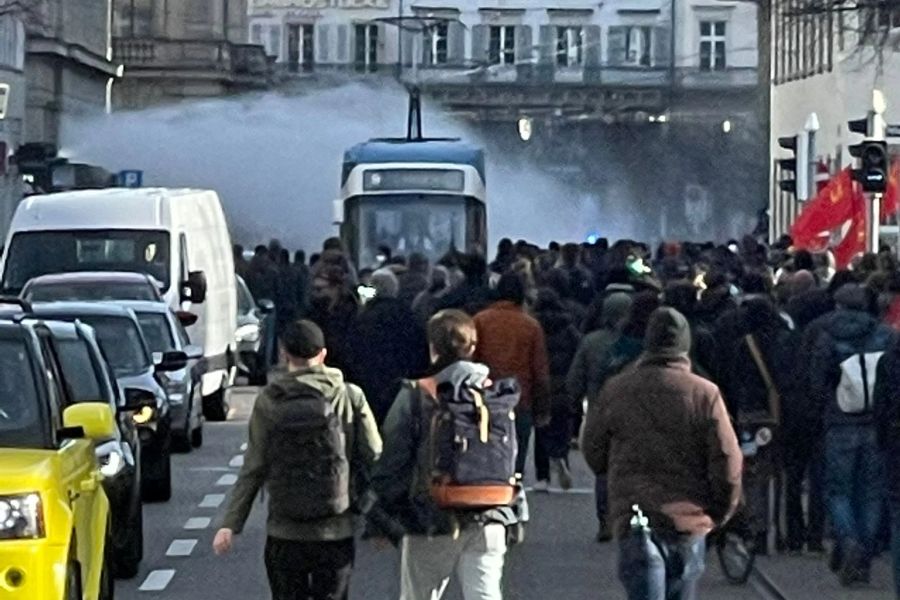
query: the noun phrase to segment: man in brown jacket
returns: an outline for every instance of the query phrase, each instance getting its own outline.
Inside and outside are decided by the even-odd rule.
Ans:
[[[550,403],[550,382],[549,367],[544,334],[540,324],[524,311],[525,293],[524,283],[518,274],[510,272],[502,276],[497,287],[497,301],[474,317],[478,338],[475,360],[486,364],[490,369],[491,378],[495,380],[513,377],[517,378],[521,391],[520,403],[517,408],[517,429],[519,454],[517,458],[517,472],[524,473],[530,435],[533,427],[543,427],[549,424],[551,416]]]
[[[653,312],[645,339],[645,351],[635,365],[613,379],[605,386],[598,400],[591,404],[582,434],[581,447],[594,473],[609,475],[610,517],[620,545],[619,575],[631,600],[695,600],[698,581],[704,568],[705,536],[732,516],[740,501],[742,455],[722,397],[716,385],[691,373],[689,357],[691,335],[688,322],[682,314],[668,307]],[[635,505],[649,519],[649,525],[635,515]]]

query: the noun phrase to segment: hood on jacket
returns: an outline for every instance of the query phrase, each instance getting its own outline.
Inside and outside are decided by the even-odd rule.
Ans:
[[[847,309],[838,309],[829,315],[824,327],[828,334],[836,340],[854,343],[860,342],[872,334],[879,324],[878,320],[867,312]]]
[[[840,308],[857,311],[867,311],[871,306],[869,292],[865,286],[856,283],[844,285],[836,291],[834,296],[835,304]]]
[[[555,291],[548,289],[540,289],[534,307],[535,316],[542,326],[546,334],[550,335],[552,333],[563,330],[572,325],[574,321],[573,317],[563,304],[559,296]]]
[[[614,292],[605,299],[603,304],[601,321],[604,327],[614,327],[619,324],[628,316],[633,300],[630,294],[623,292]]]
[[[458,395],[459,388],[464,385],[470,385],[474,387],[483,387],[489,376],[489,368],[485,365],[469,361],[461,360],[450,365],[442,370],[434,376],[436,384],[451,383],[454,389],[454,396]]]
[[[275,401],[318,393],[329,399],[333,399],[338,394],[344,391],[345,387],[343,374],[339,369],[323,366],[316,366],[288,372],[283,372],[267,386],[268,395]]]
[[[689,354],[691,347],[691,336],[690,327],[685,316],[671,307],[662,307],[655,310],[650,319],[645,339],[645,350],[648,355],[667,357],[684,357]]]

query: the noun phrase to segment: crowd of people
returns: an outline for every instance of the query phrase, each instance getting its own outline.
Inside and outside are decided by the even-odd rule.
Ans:
[[[890,249],[858,257],[849,269],[836,270],[832,255],[793,249],[787,237],[770,246],[750,237],[725,244],[666,243],[655,249],[634,241],[538,245],[502,239],[492,263],[477,255],[452,252],[433,265],[423,255],[394,256],[384,247],[375,266],[356,271],[335,237],[307,261],[302,251],[291,256],[277,241],[257,248],[250,262],[235,248],[235,265],[256,297],[274,300],[283,353],[334,394],[337,371],[366,399],[359,439],[368,444],[364,462],[373,504],[396,516],[411,487],[403,470],[422,458],[409,397],[423,377],[468,375],[486,381],[515,377],[520,390],[515,422],[518,443],[517,472],[524,474],[533,433],[534,491],[573,485],[568,456],[579,444],[596,476],[597,541],[620,540],[621,577],[631,599],[663,599],[666,586],[679,585],[682,598],[694,598],[697,569],[633,568],[674,552],[687,559],[701,551],[704,536],[739,512],[751,523],[752,542],[759,552],[830,553],[828,562],[844,586],[867,583],[873,559],[893,545],[893,565],[900,599],[900,281],[898,261]],[[509,526],[514,517],[494,514],[464,535],[436,515],[400,516],[407,535],[389,536],[389,527],[369,526],[373,537],[391,537],[403,547],[401,599],[439,598],[454,567],[473,598],[499,598],[504,548],[493,525]],[[635,526],[634,504],[655,533],[652,544],[627,545]],[[234,510],[230,531],[239,531],[249,503]],[[656,555],[642,562],[633,557],[637,551]],[[770,489],[785,497],[771,502]]]

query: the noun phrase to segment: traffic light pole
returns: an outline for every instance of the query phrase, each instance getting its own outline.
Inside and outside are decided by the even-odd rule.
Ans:
[[[868,222],[870,229],[868,237],[868,252],[877,254],[880,250],[881,208],[883,195],[881,192],[869,194],[870,198],[868,203]]]

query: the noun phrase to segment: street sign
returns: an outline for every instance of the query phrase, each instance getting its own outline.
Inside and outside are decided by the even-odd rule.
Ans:
[[[890,124],[885,126],[885,133],[886,137],[900,137],[900,124]]]
[[[0,83],[0,120],[5,119],[7,110],[9,96],[10,92],[10,88],[9,84]]]
[[[138,188],[142,186],[143,178],[143,171],[139,170],[124,170],[119,172],[118,177],[119,184],[121,187],[132,188]]]

